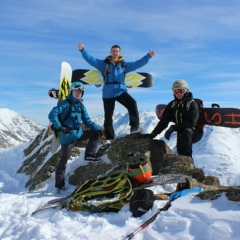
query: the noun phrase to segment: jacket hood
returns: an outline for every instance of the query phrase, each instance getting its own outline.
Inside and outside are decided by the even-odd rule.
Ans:
[[[72,103],[82,103],[83,101],[82,97],[81,99],[76,99],[76,98],[72,96],[72,92],[70,92],[68,96],[65,98],[69,99]]]
[[[106,57],[105,61],[110,62],[108,61],[112,61],[115,65],[119,62],[123,61],[125,59],[121,56],[120,55],[116,61],[113,61],[112,56],[110,55]]]

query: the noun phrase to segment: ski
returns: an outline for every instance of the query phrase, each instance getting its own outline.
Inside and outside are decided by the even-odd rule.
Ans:
[[[32,195],[40,195],[53,196],[53,193],[51,192],[47,192],[32,190],[34,191],[29,190],[31,191],[24,191],[17,193],[20,195],[29,195],[27,194]]]
[[[57,198],[51,200],[44,204],[40,206],[33,212],[32,213],[31,215],[33,215],[41,211],[48,209],[54,208],[58,208],[62,209],[66,205],[69,200],[69,196],[65,197]]]
[[[139,187],[134,188],[133,190],[141,189],[149,187],[153,187],[153,186],[169,184],[178,183],[182,183],[186,182],[186,178],[191,179],[192,179],[191,176],[180,174],[161,174],[154,176],[147,182],[138,186]]]

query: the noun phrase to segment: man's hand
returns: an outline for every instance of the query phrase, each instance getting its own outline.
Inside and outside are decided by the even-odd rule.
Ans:
[[[149,138],[152,139],[156,137],[156,134],[152,133],[148,134],[143,134],[144,139],[145,138]]]
[[[169,127],[169,128],[166,132],[164,136],[167,140],[169,140],[171,136],[171,135],[174,131],[174,127],[173,126]]]
[[[78,49],[81,51],[84,47],[84,43],[82,42],[81,41],[78,45]]]
[[[150,48],[149,54],[151,57],[155,56],[155,52],[151,49]]]

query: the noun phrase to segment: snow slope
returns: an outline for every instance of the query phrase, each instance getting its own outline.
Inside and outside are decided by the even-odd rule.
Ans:
[[[72,212],[65,209],[61,210],[48,210],[37,214],[33,216],[30,215],[40,204],[56,197],[68,195],[74,190],[74,187],[68,184],[65,192],[58,195],[46,195],[42,192],[48,193],[54,191],[54,173],[48,181],[45,188],[36,193],[19,194],[25,190],[24,185],[27,179],[23,174],[16,174],[17,169],[21,166],[24,158],[23,151],[30,143],[25,143],[10,148],[0,149],[0,165],[0,239],[5,240],[29,239],[34,240],[44,239],[59,240],[96,239],[100,240],[125,239],[127,235],[136,230],[140,225],[154,214],[158,208],[163,206],[167,201],[155,201],[152,210],[148,212],[140,218],[132,218],[127,205],[118,213],[112,213],[90,214],[86,212]],[[239,224],[240,220],[240,209],[239,202],[228,201],[224,194],[216,200],[202,200],[192,195],[179,198],[173,202],[169,210],[160,214],[156,220],[136,235],[133,239],[138,240],[149,239],[162,240],[215,240],[224,239],[239,240],[240,232]],[[193,156],[196,167],[202,168],[207,175],[213,175],[219,177],[222,185],[239,186],[240,180],[239,161],[240,151],[239,147],[240,143],[239,133],[239,129],[232,129],[206,126],[203,139],[193,147]],[[146,124],[145,132],[150,132],[157,122],[152,112],[142,112],[141,117],[142,125]],[[170,185],[162,186],[151,188],[156,193],[175,190],[176,185]],[[77,157],[68,163],[66,174],[73,169],[76,162],[83,162],[82,157]],[[175,152],[175,135],[167,143]],[[118,121],[125,125],[125,135],[127,130],[127,122],[120,117]],[[118,128],[118,134],[124,134],[123,128]],[[147,119],[152,119],[147,124]],[[117,128],[117,120],[114,126]],[[162,133],[158,138],[165,134]]]

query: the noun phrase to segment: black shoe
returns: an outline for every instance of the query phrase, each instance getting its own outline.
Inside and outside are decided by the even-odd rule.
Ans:
[[[110,140],[106,140],[103,145],[107,145],[113,143],[114,140],[112,139]]]
[[[84,161],[87,162],[97,162],[101,160],[100,158],[97,158],[95,154],[93,155],[91,155],[85,156]]]
[[[56,188],[55,191],[57,194],[60,194],[61,191],[66,189],[65,186],[64,186],[60,188]]]
[[[143,131],[144,130],[140,127],[131,127],[130,132],[130,134],[138,133],[142,133]]]

